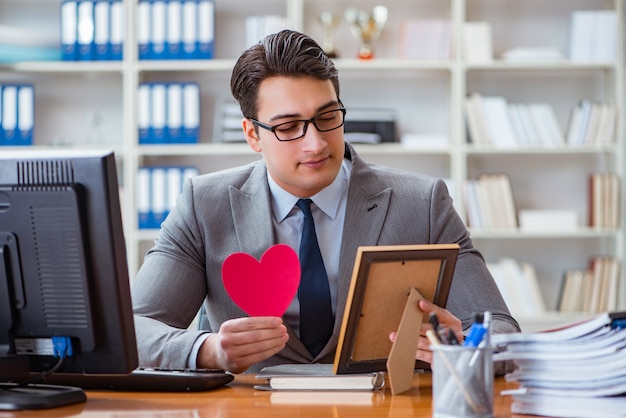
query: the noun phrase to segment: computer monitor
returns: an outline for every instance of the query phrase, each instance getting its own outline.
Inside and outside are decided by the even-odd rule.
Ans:
[[[127,374],[138,366],[137,353],[115,157],[113,152],[71,151],[4,151],[0,153],[0,386],[0,410],[8,404],[6,400],[29,386],[15,383],[29,374],[53,371],[68,373],[99,374]],[[41,408],[80,401],[80,396],[59,396],[59,389],[39,395],[31,384],[32,403],[26,402],[23,409]]]

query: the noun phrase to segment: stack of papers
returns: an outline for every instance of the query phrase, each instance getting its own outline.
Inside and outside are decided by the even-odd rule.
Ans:
[[[518,367],[515,371],[506,375],[506,380],[520,383],[519,389],[506,392],[514,397],[512,413],[531,414],[558,417],[626,417],[626,312],[603,313],[585,321],[547,332],[506,334],[493,335],[493,343],[497,350],[493,360],[513,360]]]

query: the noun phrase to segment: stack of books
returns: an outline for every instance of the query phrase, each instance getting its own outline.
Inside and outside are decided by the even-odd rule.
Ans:
[[[513,360],[517,366],[516,370],[506,375],[507,380],[519,383],[520,387],[504,393],[513,396],[512,413],[560,417],[609,417],[626,416],[626,312],[605,312],[590,319],[555,330],[543,332],[503,334],[493,335],[492,340],[495,348],[494,361]]]
[[[535,269],[530,263],[517,261],[511,258],[502,258],[496,262],[488,262],[487,266],[495,281],[511,313],[515,317],[530,317],[542,315],[547,311]]]
[[[488,145],[501,148],[516,148],[522,146],[542,146],[546,147],[561,146],[565,143],[565,137],[551,105],[543,103],[520,104],[514,103],[508,103],[504,97],[496,96],[483,96],[477,93],[471,93],[465,101],[465,109],[468,131],[471,142],[477,145]]]
[[[587,99],[582,99],[578,105],[572,108],[567,126],[566,143],[573,146],[606,146],[614,143],[617,117],[617,110],[615,104],[610,102],[593,102]]]
[[[518,225],[515,206],[511,184],[509,176],[505,173],[494,173],[490,174],[482,174],[477,178],[467,180],[465,187],[465,194],[467,206],[469,224],[472,228],[483,229],[515,229]]]
[[[572,12],[571,19],[569,46],[569,57],[572,62],[611,62],[615,60],[617,56],[617,49],[616,44],[618,19],[615,11],[609,10],[578,10]]]
[[[615,257],[609,256],[596,256],[590,259],[589,267],[585,269],[571,269],[565,272],[558,299],[558,310],[565,312],[584,312],[594,314],[602,312],[616,310],[619,304],[619,284],[622,273],[621,261]]]
[[[402,21],[400,29],[400,39],[398,53],[399,59],[416,60],[421,60],[444,61],[450,59],[451,40],[452,36],[451,22],[447,20],[431,19],[415,19],[413,20]]]
[[[621,199],[620,186],[620,179],[618,173],[608,172],[602,172],[600,173],[592,173],[589,178],[589,225],[594,228],[618,228],[620,224],[620,205]]]

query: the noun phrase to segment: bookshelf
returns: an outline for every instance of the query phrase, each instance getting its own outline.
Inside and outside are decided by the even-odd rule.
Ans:
[[[389,19],[379,39],[374,42],[375,59],[366,62],[356,59],[358,43],[344,22],[336,29],[335,44],[340,54],[335,63],[340,72],[343,101],[348,109],[374,107],[393,111],[396,117],[398,137],[417,134],[447,138],[447,143],[416,145],[393,143],[373,145],[357,144],[358,151],[368,160],[447,179],[459,213],[467,217],[464,190],[465,181],[484,173],[509,173],[516,209],[567,209],[575,211],[580,227],[572,231],[523,232],[519,228],[501,231],[471,229],[474,242],[490,263],[508,256],[534,265],[548,310],[555,307],[565,269],[585,266],[592,255],[609,254],[624,260],[625,225],[609,230],[588,228],[587,178],[593,171],[614,171],[624,178],[624,2],[620,0],[523,0],[397,0],[393,1],[307,0],[215,0],[215,59],[190,61],[138,61],[136,22],[138,0],[124,0],[125,24],[124,61],[115,62],[24,62],[0,65],[0,83],[29,82],[35,86],[35,147],[113,148],[118,156],[130,272],[134,275],[157,232],[137,229],[137,168],[147,165],[196,165],[203,173],[244,163],[260,158],[244,144],[213,142],[214,114],[219,102],[230,99],[229,76],[234,61],[245,47],[245,19],[250,16],[276,14],[289,18],[294,29],[305,31],[321,43],[323,32],[317,18],[323,10],[340,14],[351,5],[369,11],[378,3],[389,8]],[[570,109],[582,98],[616,102],[619,112],[614,144],[584,147],[531,147],[504,149],[476,145],[467,141],[464,104],[467,92],[504,97],[512,103],[550,103],[562,131],[567,127]],[[202,121],[199,144],[171,145],[139,145],[137,130],[137,89],[140,82],[199,82]],[[499,57],[510,48],[551,46],[567,57],[570,15],[573,10],[608,10],[618,13],[616,59],[609,62],[505,62]],[[451,23],[450,58],[441,62],[398,59],[402,21],[409,19],[447,20]],[[0,0],[0,23],[59,37],[59,0]],[[488,22],[491,28],[494,61],[472,64],[463,60],[461,30],[465,22]],[[518,318],[529,330],[573,318],[552,312],[545,321],[537,317]],[[620,296],[620,308],[626,307],[624,276],[622,272]]]

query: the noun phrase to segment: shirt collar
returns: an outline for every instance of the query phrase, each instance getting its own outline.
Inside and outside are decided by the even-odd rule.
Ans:
[[[342,194],[347,190],[351,167],[351,161],[344,159],[337,176],[331,184],[316,194],[310,197],[313,202],[329,217],[334,220],[337,215]],[[279,223],[283,221],[291,211],[297,202],[299,198],[284,190],[273,180],[272,176],[268,173],[268,179],[269,187],[272,198],[273,213],[275,218]]]

